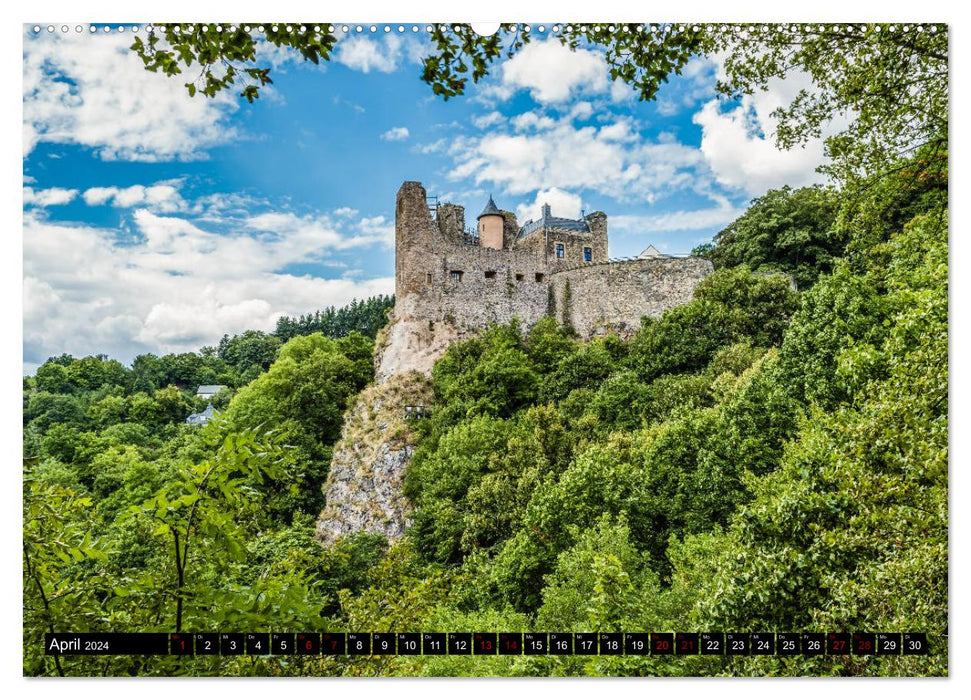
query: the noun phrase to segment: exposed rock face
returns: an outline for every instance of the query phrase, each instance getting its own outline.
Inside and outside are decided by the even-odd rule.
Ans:
[[[444,354],[448,347],[469,334],[467,330],[459,329],[447,321],[431,322],[400,319],[396,314],[391,317],[391,325],[377,338],[375,348],[375,381],[380,384],[399,374],[417,371],[429,377],[436,360]]]
[[[324,489],[326,505],[317,522],[316,536],[324,545],[332,544],[338,537],[353,532],[381,533],[392,539],[401,536],[407,524],[408,505],[402,491],[403,472],[413,452],[413,433],[405,414],[407,406],[428,406],[431,402],[430,382],[426,376],[413,372],[397,375],[383,383],[370,386],[361,393],[346,414],[341,438],[335,447],[329,474]]]

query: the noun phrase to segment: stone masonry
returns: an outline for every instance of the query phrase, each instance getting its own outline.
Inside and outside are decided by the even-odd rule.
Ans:
[[[376,371],[379,382],[411,369],[426,373],[449,345],[492,323],[505,323],[516,317],[526,330],[546,314],[571,325],[583,339],[608,330],[627,336],[639,327],[641,316],[660,317],[664,311],[689,301],[697,283],[713,269],[710,262],[701,258],[659,256],[616,262],[608,261],[607,215],[598,211],[577,219],[555,218],[547,205],[540,220],[519,225],[514,214],[498,209],[491,198],[473,227],[466,222],[464,207],[446,202],[430,208],[424,187],[418,182],[404,182],[398,193],[396,207],[396,304],[384,347],[378,349]]]

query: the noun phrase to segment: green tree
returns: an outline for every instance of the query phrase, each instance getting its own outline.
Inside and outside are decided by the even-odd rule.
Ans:
[[[71,393],[75,388],[70,379],[67,368],[63,365],[49,360],[40,366],[37,370],[36,375],[36,387],[39,391],[43,391],[51,393]]]
[[[944,673],[948,602],[947,555],[948,372],[947,367],[947,245],[935,231],[933,217],[922,217],[893,239],[887,302],[892,307],[885,336],[855,339],[838,353],[838,373],[848,378],[846,399],[824,410],[814,405],[775,472],[753,482],[756,498],[733,518],[727,532],[704,537],[691,544],[703,559],[685,561],[685,582],[696,594],[691,616],[692,625],[780,629],[922,629],[941,653],[931,658],[894,660],[882,674]],[[865,659],[847,666],[821,659],[810,673],[872,673]]]
[[[37,392],[25,397],[26,403],[24,410],[24,421],[42,433],[55,424],[63,424],[78,427],[83,427],[86,421],[81,401],[76,396],[41,392]]]
[[[169,482],[151,499],[140,506],[131,506],[131,513],[136,517],[146,517],[154,524],[154,534],[170,540],[175,577],[171,587],[174,604],[171,619],[175,631],[183,630],[183,616],[187,604],[192,605],[197,614],[208,609],[211,596],[206,586],[198,586],[192,575],[192,569],[204,559],[208,566],[216,565],[215,557],[228,555],[230,559],[242,556],[246,526],[265,519],[265,512],[259,505],[251,484],[263,482],[264,478],[279,478],[282,451],[275,436],[265,434],[259,439],[254,431],[226,434],[210,459],[180,468],[176,478]],[[132,587],[121,584],[115,587],[115,594],[125,597],[132,592]],[[207,425],[208,437],[218,439],[218,426],[214,421],[212,426]]]
[[[110,360],[104,355],[98,355],[75,360],[66,369],[68,378],[71,384],[82,391],[93,390],[106,386],[123,386],[127,384],[128,370],[120,363],[114,360]]]
[[[219,357],[234,367],[237,373],[241,375],[253,365],[263,371],[267,370],[276,358],[282,342],[279,338],[259,331],[248,330],[241,334],[232,336],[224,335],[219,344],[217,352]]]
[[[537,612],[537,626],[546,629],[585,631],[627,631],[638,628],[643,619],[646,603],[660,593],[659,581],[648,565],[649,561],[631,543],[626,518],[623,514],[615,520],[603,516],[589,528],[575,535],[576,544],[559,555],[554,571],[546,577],[546,586],[543,592],[543,604]]]
[[[798,307],[798,294],[791,288],[789,279],[785,275],[753,273],[745,266],[716,270],[696,287],[692,301],[669,311],[659,319],[644,318],[641,327],[631,340],[628,364],[647,381],[664,374],[702,370],[722,347],[745,341],[763,347],[778,346],[782,341],[783,332]]]
[[[62,486],[36,477],[34,471],[35,464],[27,461],[24,476],[23,523],[24,671],[25,675],[43,675],[51,666],[58,675],[66,675],[61,658],[44,656],[43,634],[73,631],[83,628],[98,629],[104,614],[93,580],[82,582],[85,562],[104,560],[103,543],[91,534],[89,516],[92,504],[91,499]]]
[[[295,509],[316,513],[323,507],[320,485],[326,477],[333,445],[340,435],[344,411],[350,398],[359,392],[373,376],[371,341],[353,332],[347,337],[335,340],[316,334],[292,338],[280,349],[278,358],[268,371],[241,389],[231,401],[224,416],[233,430],[274,428],[280,432],[291,449],[289,459],[292,467],[286,480],[275,485],[268,507],[280,518],[289,519]]]
[[[295,318],[284,316],[278,319],[274,335],[284,341],[299,335],[306,335],[317,332],[332,338],[341,338],[355,331],[370,339],[374,339],[380,329],[387,325],[388,319],[387,315],[394,305],[394,296],[379,295],[362,301],[354,299],[350,304],[340,308],[331,307]]]
[[[841,256],[846,243],[845,235],[834,227],[837,211],[836,200],[832,192],[818,187],[793,190],[787,186],[779,190],[771,190],[765,195],[755,200],[745,213],[715,236],[715,246],[703,252],[717,267],[733,267],[744,264],[755,270],[781,271],[791,275],[799,288],[803,289],[812,285],[821,274],[831,271],[835,259]]]

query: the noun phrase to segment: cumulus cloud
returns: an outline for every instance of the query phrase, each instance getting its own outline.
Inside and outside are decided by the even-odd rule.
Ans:
[[[116,34],[60,33],[34,35],[29,31],[24,41],[23,60],[23,146],[25,157],[40,143],[76,144],[92,148],[102,159],[147,161],[196,159],[205,156],[205,149],[233,138],[236,132],[227,124],[227,117],[238,107],[232,91],[220,92],[215,99],[189,98],[182,80],[146,71],[140,59],[129,48],[131,37]]]
[[[333,60],[352,69],[365,73],[373,72],[393,72],[404,62],[416,63],[420,61],[425,51],[424,45],[414,37],[403,38],[395,34],[389,34],[374,38],[361,34],[355,34],[339,40]]]
[[[491,112],[473,117],[471,121],[474,126],[478,128],[483,129],[496,125],[505,121],[505,117],[497,111],[491,111]]]
[[[557,188],[549,188],[538,192],[533,202],[520,204],[516,209],[517,219],[520,223],[540,218],[542,206],[546,204],[550,205],[553,216],[575,219],[579,217],[583,204],[580,196]]]
[[[68,352],[77,355],[106,352],[125,361],[142,352],[170,352],[191,350],[217,341],[221,335],[251,328],[270,330],[281,315],[292,315],[393,290],[393,278],[361,279],[328,279],[286,272],[289,265],[319,261],[342,267],[340,261],[331,259],[338,251],[369,246],[387,246],[393,239],[393,226],[382,216],[338,220],[330,214],[300,216],[290,213],[268,212],[247,217],[232,227],[234,233],[219,233],[181,217],[136,208],[132,215],[135,239],[118,246],[116,230],[52,221],[28,209],[24,219],[24,333],[25,363],[37,363],[54,354]]]
[[[708,176],[701,151],[673,141],[652,141],[641,136],[633,127],[628,117],[608,117],[601,126],[576,126],[572,117],[581,117],[589,112],[588,103],[579,103],[588,106],[587,110],[574,110],[557,120],[538,112],[527,112],[515,118],[511,129],[496,130],[479,136],[458,138],[446,147],[436,147],[451,155],[456,164],[448,176],[455,180],[470,178],[477,184],[491,183],[512,194],[522,194],[543,189],[590,190],[624,201],[635,199],[651,202],[662,194],[696,185]]]
[[[825,161],[824,140],[844,127],[846,120],[841,118],[830,123],[820,137],[787,151],[777,148],[774,135],[779,121],[771,115],[776,108],[789,105],[802,89],[811,89],[811,79],[806,74],[794,72],[785,80],[773,80],[765,91],[743,96],[738,106],[726,110],[718,100],[707,101],[692,120],[702,128],[701,151],[719,183],[725,186],[742,190],[751,195],[757,195],[786,184],[796,187],[822,182],[825,178],[814,170]]]
[[[394,127],[383,133],[380,137],[382,140],[391,141],[401,141],[405,140],[409,137],[410,133],[407,127]]]
[[[78,190],[55,187],[46,189],[36,190],[30,187],[23,187],[23,202],[25,206],[29,205],[33,206],[42,207],[61,205],[69,203],[75,199],[78,194]]]
[[[343,231],[328,217],[269,212],[248,218],[244,223],[250,230],[270,234],[276,245],[268,246],[264,254],[281,257],[285,260],[296,254],[302,259],[312,259],[328,250],[345,250],[378,244],[389,247],[394,243],[394,225],[383,216],[363,217],[357,222],[354,231],[350,233]]]
[[[121,188],[113,186],[105,187],[93,187],[86,190],[81,197],[90,206],[109,205],[121,208],[129,208],[137,206],[144,206],[154,211],[170,213],[184,210],[187,205],[174,185],[162,183],[150,186],[136,185],[125,188]]]
[[[532,41],[502,66],[501,81],[501,90],[495,94],[500,97],[508,97],[517,90],[526,89],[536,101],[545,104],[563,102],[580,93],[602,93],[608,90],[607,70],[606,61],[601,53],[584,49],[571,50],[556,40]]]
[[[716,74],[723,70],[719,61],[704,57],[695,56],[685,65],[680,76],[672,76],[671,80],[659,93],[655,103],[658,113],[662,116],[670,117],[687,109],[696,107],[699,102],[713,95],[716,79]]]
[[[637,98],[637,92],[627,83],[619,79],[611,82],[610,87],[610,97],[612,101],[617,103],[631,101]]]

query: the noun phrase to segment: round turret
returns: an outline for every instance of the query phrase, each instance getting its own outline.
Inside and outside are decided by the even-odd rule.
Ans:
[[[477,218],[478,224],[478,234],[480,246],[496,249],[503,249],[503,238],[504,218],[501,212],[496,205],[491,195],[490,196],[488,202],[482,212]]]

